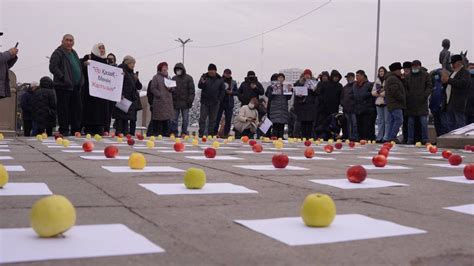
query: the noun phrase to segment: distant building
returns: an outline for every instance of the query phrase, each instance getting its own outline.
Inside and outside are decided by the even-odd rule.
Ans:
[[[285,81],[293,83],[297,81],[300,77],[304,70],[303,69],[295,68],[291,68],[289,69],[284,69],[279,71],[279,73],[283,73],[285,76]]]

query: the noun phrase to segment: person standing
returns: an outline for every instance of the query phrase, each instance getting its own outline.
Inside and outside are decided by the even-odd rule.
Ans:
[[[367,80],[367,76],[363,70],[358,70],[356,73],[356,81],[353,86],[354,107],[354,111],[356,115],[357,126],[358,136],[361,140],[373,140],[375,137],[374,131],[375,123],[375,102],[374,98],[371,93],[372,89],[372,83]]]
[[[169,79],[168,74],[168,64],[165,62],[161,62],[157,67],[158,72],[153,78],[151,84],[151,92],[153,96],[152,126],[154,130],[155,135],[169,136],[169,123],[171,119],[174,119],[175,115],[175,110],[173,106],[173,92],[175,89],[175,87],[167,87],[164,79]]]
[[[219,104],[224,96],[225,89],[225,85],[223,80],[221,76],[217,73],[217,69],[216,65],[211,63],[208,67],[208,72],[202,75],[199,81],[198,86],[201,90],[199,128],[199,136],[201,137],[205,134],[206,130],[206,120],[208,120],[207,134],[213,136],[216,134],[215,129],[216,121],[217,117],[217,113],[219,109]]]
[[[444,108],[445,112],[444,119],[445,123],[448,127],[448,132],[466,126],[466,120],[465,113],[467,100],[470,95],[470,88],[471,84],[470,77],[470,73],[465,68],[463,64],[463,59],[461,55],[457,54],[451,57],[451,66],[454,71],[450,74],[446,71],[442,71],[441,80],[445,89],[445,97]]]
[[[36,134],[40,134],[45,133],[49,136],[52,136],[53,129],[56,125],[57,108],[56,97],[53,88],[53,80],[46,76],[40,79],[39,88],[35,90],[32,100],[32,107],[33,119],[35,122],[37,129]]]
[[[384,86],[385,76],[387,73],[387,69],[383,66],[378,69],[378,73],[377,78],[372,89],[372,96],[376,97],[375,106],[376,104],[377,117],[376,122],[377,120],[377,128],[378,130],[376,138],[376,143],[381,143],[388,140],[389,131],[390,125],[389,120],[389,113],[387,109],[385,98],[385,91]]]
[[[128,55],[123,58],[123,62],[118,66],[123,69],[124,78],[123,82],[122,91],[122,99],[125,99],[131,102],[131,104],[127,111],[122,110],[116,107],[114,109],[113,114],[113,118],[115,118],[115,122],[114,126],[115,128],[116,134],[121,134],[125,135],[130,132],[129,121],[136,119],[136,104],[137,90],[141,90],[142,86],[137,76],[134,72],[136,61],[132,56]]]
[[[49,69],[53,76],[54,87],[56,94],[59,129],[59,133],[64,136],[68,136],[76,132],[80,132],[82,108],[81,97],[81,89],[84,82],[84,77],[82,71],[81,64],[77,52],[73,49],[74,43],[74,37],[70,34],[63,35],[62,43],[52,54],[50,58]]]
[[[21,114],[23,125],[24,136],[31,136],[36,133],[36,126],[33,120],[33,112],[32,103],[33,95],[38,86],[39,85],[35,82],[26,87],[24,92],[21,97],[20,102],[20,106],[22,111]]]
[[[265,95],[268,99],[268,117],[272,124],[272,132],[271,136],[284,139],[284,130],[285,124],[288,124],[289,120],[289,113],[288,102],[291,98],[292,94],[285,94],[284,87],[285,75],[282,73],[272,75],[272,83],[267,89]],[[292,91],[291,87],[288,93]]]
[[[219,127],[222,116],[224,113],[225,119],[223,133],[224,134],[220,137],[227,138],[230,132],[232,121],[233,112],[234,106],[234,96],[236,96],[238,91],[237,83],[232,77],[232,73],[230,69],[225,69],[223,73],[223,77],[225,88],[225,93],[223,98],[219,105],[219,110],[217,115],[215,128],[213,132],[219,132]]]
[[[441,73],[442,69],[440,68],[430,72],[432,83],[432,93],[429,99],[429,108],[431,113],[433,117],[433,121],[437,137],[448,133],[447,126],[444,124],[442,119],[444,111],[442,110],[443,102],[445,101],[443,98],[444,91],[443,85],[441,81]]]
[[[355,112],[355,102],[354,98],[353,89],[355,78],[355,74],[352,72],[348,72],[345,77],[347,82],[343,88],[341,94],[341,104],[343,108],[343,112],[346,122],[345,128],[343,128],[343,139],[348,139],[352,141],[358,140],[357,123]]]
[[[81,92],[82,94],[83,109],[82,116],[82,125],[84,128],[84,133],[93,135],[97,134],[102,135],[106,129],[105,128],[106,122],[109,112],[109,105],[108,100],[96,97],[90,95],[89,88],[89,84],[87,67],[90,63],[89,60],[95,61],[100,63],[107,64],[105,44],[99,43],[93,46],[90,54],[86,55],[83,59],[82,68],[83,66],[84,80],[84,84]]]
[[[466,115],[466,124],[469,124],[474,123],[474,63],[469,63],[467,67],[468,72],[469,70],[471,84],[469,92],[468,100],[467,100],[465,113]]]
[[[8,70],[14,66],[18,59],[18,52],[19,50],[15,47],[14,47],[2,53],[0,53],[0,99],[8,97],[11,97],[10,84]]]
[[[406,109],[406,102],[405,89],[402,80],[402,75],[401,71],[402,67],[401,63],[396,62],[389,65],[390,72],[386,76],[384,87],[385,87],[385,94],[387,106],[390,116],[390,126],[389,137],[388,141],[393,141],[396,143],[400,143],[397,137],[400,127],[403,123],[403,110]]]
[[[108,111],[107,114],[106,121],[104,127],[104,133],[108,135],[109,131],[110,133],[111,125],[112,113],[115,107],[116,102],[107,100]],[[111,65],[112,66],[117,67],[116,58],[116,57],[113,53],[109,53],[107,56],[107,64]]]
[[[432,83],[430,75],[423,69],[420,60],[414,60],[412,64],[411,74],[405,78],[406,100],[406,113],[408,117],[408,135],[407,144],[415,144],[415,121],[418,120],[421,128],[422,141],[423,145],[429,141],[428,134],[428,116],[429,112],[428,107],[428,99],[432,91]]]
[[[175,75],[172,79],[176,81],[176,87],[172,92],[174,112],[174,117],[171,122],[171,127],[170,132],[177,136],[179,135],[178,129],[179,119],[180,113],[182,118],[181,132],[180,136],[188,135],[189,113],[194,101],[195,95],[195,87],[194,82],[192,77],[186,73],[185,66],[181,63],[177,63],[174,68]]]
[[[238,90],[238,98],[241,103],[242,106],[247,105],[250,101],[251,98],[256,97],[258,98],[264,94],[264,89],[262,85],[258,80],[256,76],[254,71],[248,71],[247,76],[244,81],[245,82],[242,82]]]
[[[304,138],[309,139],[313,137],[313,128],[314,122],[316,118],[317,108],[317,95],[316,90],[317,82],[315,78],[314,78],[310,69],[305,69],[299,80],[295,82],[294,87],[307,87],[307,95],[299,94],[295,92],[294,106],[294,110],[296,114],[298,120],[301,124],[301,136]]]

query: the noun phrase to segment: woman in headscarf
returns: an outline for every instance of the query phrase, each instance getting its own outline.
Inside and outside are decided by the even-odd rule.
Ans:
[[[81,92],[82,94],[83,109],[82,114],[82,125],[84,128],[84,133],[93,135],[97,134],[102,135],[105,127],[108,116],[109,110],[109,101],[101,98],[95,97],[90,95],[89,90],[89,85],[87,67],[90,63],[89,60],[96,61],[107,65],[107,59],[105,47],[103,43],[97,43],[92,48],[91,54],[85,56],[82,60],[83,71],[85,79],[85,82]]]

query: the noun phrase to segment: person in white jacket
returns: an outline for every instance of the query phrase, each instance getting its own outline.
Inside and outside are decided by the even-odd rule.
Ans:
[[[246,136],[250,138],[253,138],[256,132],[259,125],[258,113],[257,108],[258,104],[258,100],[256,97],[252,97],[248,105],[245,105],[241,107],[238,114],[235,119],[234,124],[234,130],[241,136]]]
[[[371,92],[376,99],[375,103],[377,112],[377,125],[378,131],[376,136],[376,140],[379,144],[388,140],[388,136],[390,125],[389,114],[386,103],[385,99],[384,78],[387,72],[386,68],[382,66],[378,70],[378,75]]]

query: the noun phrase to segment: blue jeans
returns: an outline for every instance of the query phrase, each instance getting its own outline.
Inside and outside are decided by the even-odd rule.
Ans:
[[[389,132],[391,127],[390,120],[390,116],[388,110],[386,106],[376,106],[377,114],[377,119],[376,121],[378,130],[376,140],[380,140],[387,141],[389,138]]]
[[[441,119],[443,124],[446,128],[447,129],[447,133],[459,128],[464,127],[466,124],[466,117],[464,113],[463,112],[449,111],[448,111],[443,113]]]
[[[409,116],[408,119],[408,137],[407,144],[414,144],[415,126],[415,119],[419,119],[421,127],[422,141],[424,142],[428,142],[428,120],[427,116]]]
[[[390,129],[389,133],[388,140],[396,140],[397,138],[398,133],[402,124],[403,124],[403,113],[402,109],[395,109],[389,112],[390,116]]]
[[[189,109],[185,108],[175,108],[174,110],[174,114],[175,114],[174,118],[171,122],[171,134],[172,132],[175,136],[179,136],[178,132],[179,118],[181,112],[182,119],[181,134],[182,134],[188,135],[188,131],[189,115]]]
[[[353,140],[358,140],[357,122],[356,115],[353,113],[344,113],[347,123],[346,132],[344,133],[348,139]]]

